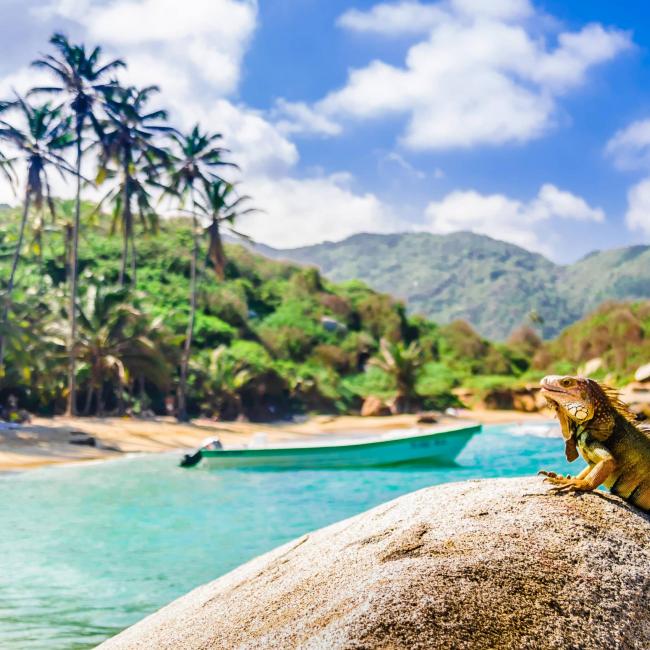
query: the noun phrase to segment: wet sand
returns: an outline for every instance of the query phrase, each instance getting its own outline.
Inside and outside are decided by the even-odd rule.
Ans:
[[[386,430],[418,427],[431,428],[436,425],[418,424],[416,415],[401,415],[386,417],[364,418],[357,416],[313,416],[303,422],[254,423],[236,422],[218,422],[198,418],[189,423],[179,423],[172,418],[163,417],[146,419],[109,417],[105,418],[34,418],[30,424],[9,428],[0,422],[0,472],[18,471],[56,464],[115,458],[125,453],[150,453],[180,450],[196,448],[206,438],[218,436],[225,445],[246,444],[254,434],[264,432],[270,442],[289,441],[312,436],[339,435],[352,432],[369,435]],[[545,421],[550,415],[509,411],[462,410],[458,412],[459,420],[470,420],[488,424]],[[70,444],[71,431],[84,432],[97,440],[97,447]],[[449,426],[457,419],[442,416],[439,423]]]

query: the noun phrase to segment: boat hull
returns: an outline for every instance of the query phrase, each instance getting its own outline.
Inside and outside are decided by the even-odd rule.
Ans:
[[[481,425],[473,425],[460,428],[385,439],[325,446],[310,445],[291,447],[275,447],[248,449],[207,450],[202,452],[202,463],[211,468],[223,469],[228,468],[330,468],[386,466],[412,463],[451,464],[473,436],[481,430]]]

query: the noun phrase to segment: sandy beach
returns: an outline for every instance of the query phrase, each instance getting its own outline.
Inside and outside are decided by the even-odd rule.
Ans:
[[[417,415],[401,415],[388,417],[363,418],[356,416],[314,416],[303,422],[254,423],[242,422],[220,422],[198,419],[188,423],[179,423],[172,418],[163,417],[148,419],[107,417],[103,418],[34,418],[31,423],[11,428],[0,428],[0,472],[18,471],[56,464],[115,458],[125,453],[152,453],[195,448],[206,438],[217,436],[226,444],[244,444],[256,433],[265,432],[269,441],[285,441],[312,436],[336,435],[348,432],[369,433],[393,429],[433,426],[417,424]],[[459,411],[459,419],[476,421],[487,424],[526,422],[548,420],[549,415],[511,411],[473,411]],[[96,447],[70,444],[72,431],[92,435],[98,443]],[[444,417],[439,421],[448,426],[455,419]]]

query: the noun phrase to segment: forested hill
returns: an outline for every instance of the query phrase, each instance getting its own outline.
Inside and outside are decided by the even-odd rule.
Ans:
[[[540,328],[545,338],[552,337],[606,300],[618,300],[650,298],[650,246],[638,246],[592,253],[577,263],[567,266],[557,265],[543,256],[505,242],[467,232],[445,235],[410,233],[385,235],[359,234],[337,243],[328,242],[301,248],[280,250],[258,245],[257,251],[269,257],[316,265],[333,282],[359,278],[375,289],[406,300],[410,311],[423,314],[442,324],[462,318],[472,324],[482,335],[495,339],[504,339],[521,324],[538,317]]]
[[[254,420],[266,420],[301,412],[358,412],[363,399],[371,395],[389,399],[397,394],[396,372],[411,376],[418,398],[417,405],[428,408],[456,403],[450,389],[477,375],[519,377],[530,368],[531,353],[523,345],[495,345],[481,338],[462,321],[442,327],[418,317],[405,315],[403,305],[355,280],[338,285],[321,277],[317,270],[267,259],[240,246],[226,247],[225,278],[218,277],[206,256],[208,243],[202,238],[194,332],[188,382],[188,411],[230,419],[243,415]],[[189,318],[192,235],[188,220],[161,220],[156,233],[137,233],[136,241],[137,275],[129,267],[124,288],[118,285],[123,247],[119,233],[111,234],[110,218],[96,214],[92,205],[83,205],[79,262],[78,367],[79,410],[83,413],[165,411],[164,400],[175,392],[181,350]],[[5,332],[7,346],[4,373],[0,378],[0,405],[11,394],[28,410],[43,413],[61,412],[65,407],[68,284],[65,252],[69,242],[71,202],[58,204],[57,219],[29,222]],[[20,210],[0,210],[0,291],[6,284],[16,244]]]

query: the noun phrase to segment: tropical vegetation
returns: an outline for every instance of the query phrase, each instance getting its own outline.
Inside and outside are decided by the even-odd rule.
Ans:
[[[483,339],[465,320],[453,319],[443,326],[407,311],[403,303],[354,279],[336,284],[314,268],[266,259],[244,246],[224,242],[224,231],[241,237],[238,221],[257,208],[252,198],[239,191],[241,173],[218,132],[198,124],[183,132],[170,123],[157,86],[141,88],[121,84],[116,74],[126,65],[122,60],[103,61],[101,49],[72,44],[60,34],[50,40],[55,52],[34,62],[52,74],[53,84],[0,102],[0,180],[13,186],[21,203],[0,208],[0,405],[16,397],[22,406],[38,413],[127,414],[175,413],[181,421],[200,414],[217,418],[265,420],[310,412],[358,412],[367,397],[380,398],[398,412],[459,405],[459,386],[483,390],[535,380],[546,370],[584,362],[589,355],[603,357],[601,368],[624,380],[632,371],[629,360],[646,358],[650,330],[647,304],[611,306],[556,340],[543,344],[545,304],[529,310],[506,344]],[[71,199],[56,198],[52,191],[52,173],[65,178],[73,193]],[[624,353],[607,346],[620,334]],[[579,344],[584,332],[592,343]],[[630,340],[640,352],[629,351]]]
[[[330,280],[341,282],[359,278],[376,290],[389,292],[406,301],[412,313],[421,313],[444,325],[459,319],[467,321],[483,336],[495,340],[506,340],[523,322],[534,326],[544,340],[554,338],[565,328],[585,316],[607,300],[635,300],[650,299],[650,245],[639,245],[594,252],[569,265],[560,265],[538,253],[531,252],[513,244],[470,232],[457,232],[443,235],[420,232],[390,234],[357,234],[338,242],[329,242],[293,249],[276,249],[260,246],[258,250],[269,257],[316,265]]]

